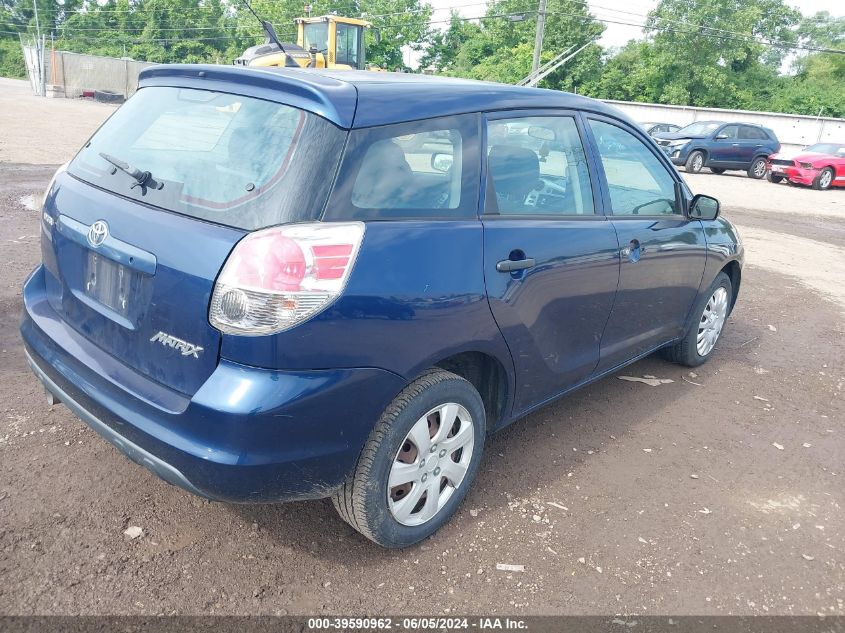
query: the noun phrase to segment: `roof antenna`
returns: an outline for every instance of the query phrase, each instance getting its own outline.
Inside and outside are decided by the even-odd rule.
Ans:
[[[285,56],[286,60],[286,65],[290,65],[292,63],[295,67],[299,67],[289,56],[277,35],[274,28],[270,22],[265,20],[262,20],[253,9],[247,0],[241,0],[242,3],[261,25],[266,35],[268,41],[276,44]]]

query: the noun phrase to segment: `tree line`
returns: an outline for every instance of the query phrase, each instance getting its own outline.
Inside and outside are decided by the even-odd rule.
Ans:
[[[822,12],[807,17],[781,0],[661,0],[647,16],[619,10],[612,15],[621,22],[644,27],[644,36],[618,48],[604,49],[597,42],[611,18],[595,18],[584,0],[547,0],[542,62],[565,50],[592,42],[571,61],[544,79],[541,87],[577,92],[596,98],[845,117],[845,19]],[[235,0],[108,0],[102,4],[86,0],[27,0],[0,0],[0,76],[24,76],[17,34],[29,37],[35,32],[35,5],[41,30],[56,49],[158,62],[206,62],[227,64],[263,37],[255,18]],[[420,67],[439,74],[514,83],[531,71],[537,12],[537,0],[490,0],[483,18],[470,20],[453,11],[447,20],[432,20],[432,8],[422,0],[314,0],[310,7],[313,16],[331,12],[370,20],[376,28],[367,32],[368,61],[383,68],[410,70],[401,49],[406,46],[418,52]],[[252,5],[258,14],[272,22],[283,41],[295,39],[293,19],[303,14],[303,4],[289,0],[253,0]]]

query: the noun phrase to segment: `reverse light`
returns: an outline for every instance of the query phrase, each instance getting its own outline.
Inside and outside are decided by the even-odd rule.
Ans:
[[[214,287],[209,312],[209,320],[212,326],[227,334],[250,336],[274,334],[288,329],[309,319],[327,307],[341,294],[350,275],[364,234],[364,225],[360,223],[313,223],[275,227],[251,233],[237,244],[227,260]]]

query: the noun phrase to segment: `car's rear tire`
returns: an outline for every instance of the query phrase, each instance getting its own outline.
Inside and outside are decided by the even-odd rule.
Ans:
[[[726,169],[721,168],[709,167],[710,171],[715,174],[720,175],[724,173]]]
[[[833,181],[834,172],[832,168],[829,167],[822,170],[813,181],[812,188],[816,190],[824,190],[829,189]]]
[[[768,172],[767,176],[767,180],[770,182],[775,183],[779,183],[783,181],[785,177],[780,175],[773,174],[772,172]]]
[[[767,162],[765,157],[756,157],[747,171],[748,178],[759,179],[765,177],[767,169]]]
[[[699,150],[695,150],[689,155],[685,165],[685,170],[690,173],[700,173],[704,166],[705,156],[703,152]]]
[[[711,355],[719,338],[730,311],[733,299],[733,291],[731,281],[726,273],[720,272],[706,292],[699,299],[691,312],[684,337],[674,344],[663,349],[663,355],[670,361],[690,367],[694,367],[703,364]]]
[[[371,432],[354,470],[332,498],[333,504],[342,518],[363,535],[378,544],[390,548],[406,547],[427,538],[450,519],[465,496],[476,474],[482,455],[486,431],[485,407],[479,393],[469,382],[457,375],[440,369],[431,369],[408,385],[389,405]]]

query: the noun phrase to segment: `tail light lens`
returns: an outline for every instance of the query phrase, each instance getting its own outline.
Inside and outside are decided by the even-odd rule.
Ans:
[[[360,223],[315,223],[275,227],[250,234],[239,242],[228,258],[216,282],[212,296],[209,314],[210,324],[224,333],[249,336],[272,334],[286,330],[312,317],[327,307],[341,294],[353,267],[364,233],[364,225]]]
[[[66,162],[58,168],[52,177],[42,197],[41,202],[41,206],[40,210],[42,211],[45,204],[52,191],[54,184],[58,176],[66,171],[70,162]]]

